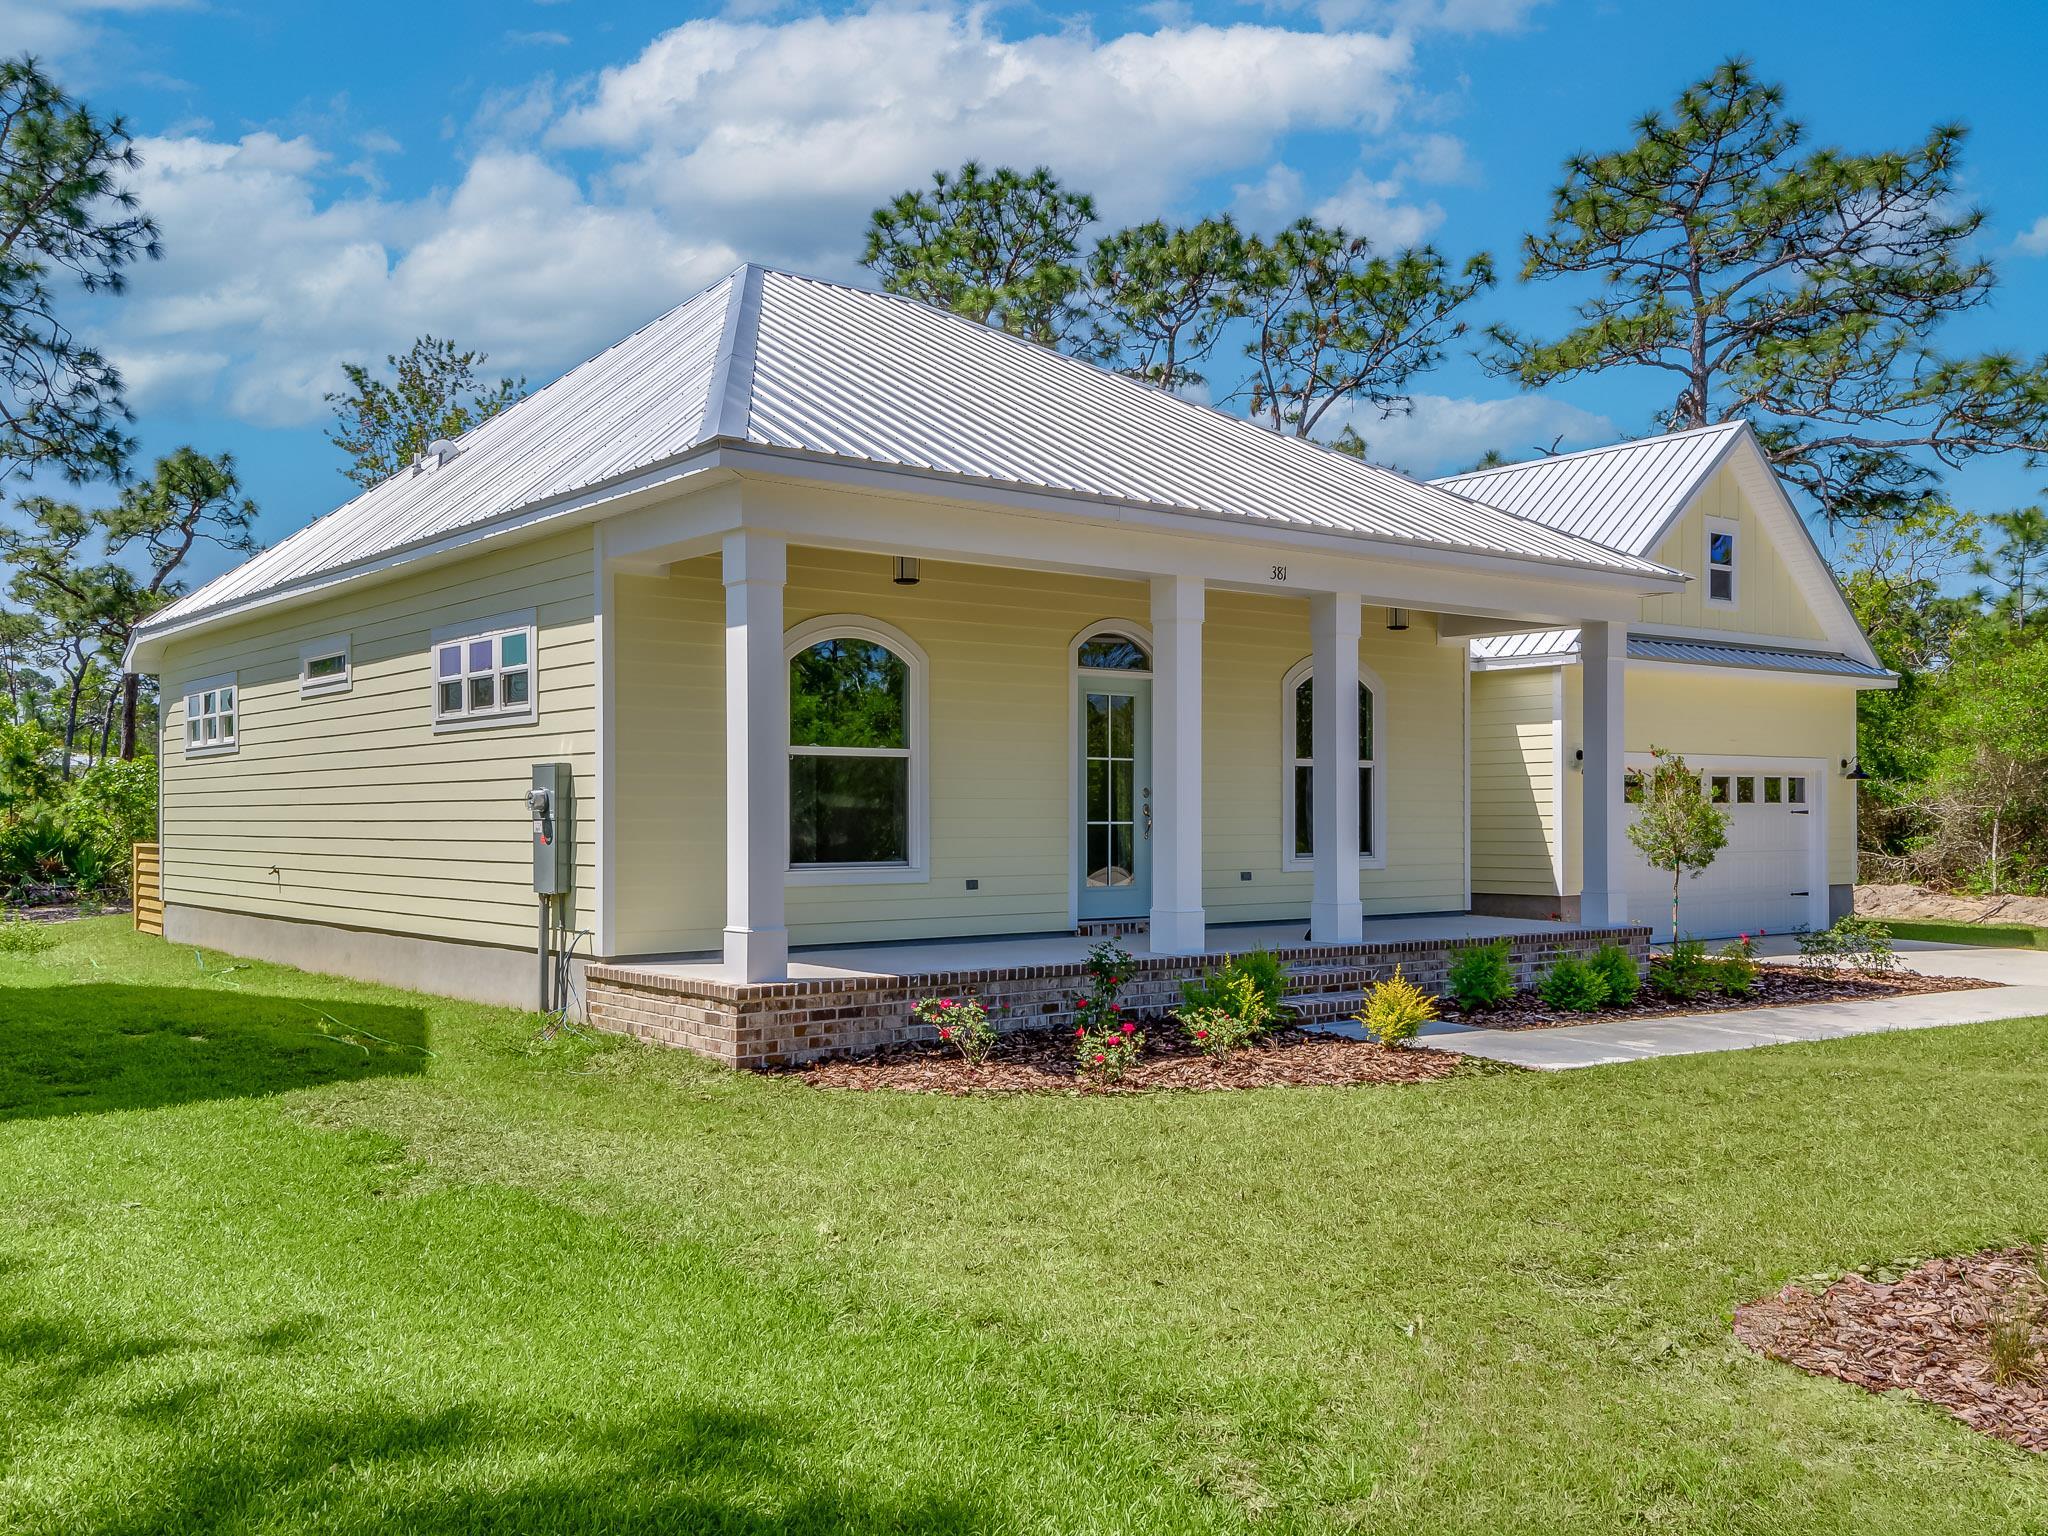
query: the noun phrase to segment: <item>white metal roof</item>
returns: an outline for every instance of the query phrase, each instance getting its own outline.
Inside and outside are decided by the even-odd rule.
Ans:
[[[461,438],[454,459],[399,473],[174,604],[144,627],[144,635],[452,537],[475,537],[538,506],[684,459],[711,445],[739,445],[1179,511],[1669,582],[1677,575],[1655,562],[1183,400],[976,323],[911,301],[746,265]]]
[[[1649,555],[1671,523],[1745,430],[1745,424],[1738,421],[1442,478],[1431,482],[1496,507],[1633,554]]]
[[[1630,634],[1627,649],[1628,659],[1782,672],[1844,676],[1889,682],[1895,675],[1886,669],[1843,654],[1643,634]],[[1576,628],[1527,631],[1472,641],[1474,663],[1486,669],[1577,662],[1581,635]]]

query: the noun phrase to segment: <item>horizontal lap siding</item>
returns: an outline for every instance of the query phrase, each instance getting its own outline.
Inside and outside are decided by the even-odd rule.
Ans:
[[[1310,651],[1309,602],[1212,590],[1205,629],[1204,790],[1205,905],[1210,923],[1286,919],[1304,915],[1313,890],[1312,872],[1283,870],[1283,678]],[[1361,872],[1361,894],[1368,914],[1464,908],[1464,665],[1460,649],[1438,644],[1430,616],[1418,613],[1408,631],[1387,631],[1383,609],[1367,609],[1360,659],[1382,682],[1378,763],[1385,778],[1387,867]]]
[[[1472,679],[1472,797],[1473,889],[1487,893],[1553,896],[1558,894],[1553,855],[1557,834],[1556,811],[1555,715],[1557,704],[1557,671],[1551,667],[1475,673]]]
[[[171,646],[162,672],[166,721],[163,791],[165,895],[169,903],[433,937],[528,946],[534,925],[529,819],[522,803],[534,761],[569,761],[576,774],[574,921],[589,927],[595,914],[596,829],[594,596],[590,537],[586,531],[496,552]],[[435,628],[531,608],[537,611],[537,724],[436,735],[432,729],[430,634]],[[241,690],[238,751],[211,759],[185,757],[183,695],[187,681],[234,671]],[[346,693],[300,697],[297,653],[302,642],[338,633],[351,636],[352,685]]]
[[[928,656],[931,874],[928,883],[789,887],[786,908],[794,944],[1060,930],[1071,921],[1072,638],[1095,621],[1146,621],[1150,598],[1139,583],[926,561],[918,586],[896,587],[886,557],[792,548],[785,622],[838,613],[878,618],[906,632]],[[615,775],[618,809],[616,948],[621,955],[716,950],[723,930],[723,596],[718,558],[681,562],[662,577],[617,577]],[[1280,870],[1280,695],[1283,673],[1308,652],[1307,603],[1210,592],[1205,630],[1205,867],[1212,922],[1304,915],[1312,877]],[[1373,609],[1361,653],[1388,686],[1391,867],[1361,877],[1369,911],[1455,909],[1463,903],[1462,655],[1437,643],[1425,617],[1406,634],[1389,634]]]

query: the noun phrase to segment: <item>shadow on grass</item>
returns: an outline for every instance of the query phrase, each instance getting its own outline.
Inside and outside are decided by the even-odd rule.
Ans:
[[[0,1121],[153,1107],[224,1098],[257,1096],[310,1086],[418,1071],[427,1058],[425,1016],[421,1009],[359,1003],[323,1003],[210,988],[85,983],[65,986],[0,988]]]
[[[542,1413],[505,1399],[434,1406],[355,1400],[332,1411],[246,1402],[249,1385],[299,1375],[312,1362],[290,1359],[323,1333],[317,1319],[216,1338],[118,1337],[36,1317],[0,1322],[0,1364],[36,1387],[39,1400],[65,1406],[67,1428],[121,1454],[92,1472],[89,1485],[65,1490],[45,1477],[45,1491],[68,1529],[108,1536],[282,1528],[409,1532],[714,1532],[745,1536],[800,1532],[965,1532],[988,1529],[993,1512],[948,1494],[894,1496],[864,1487],[850,1469],[834,1477],[829,1456],[807,1456],[809,1435],[799,1422],[765,1413],[682,1401],[631,1401],[589,1416],[558,1407]],[[128,1367],[146,1367],[147,1388],[130,1396],[121,1377]],[[37,1455],[25,1438],[17,1437],[15,1455]],[[39,1528],[25,1508],[23,1529]]]

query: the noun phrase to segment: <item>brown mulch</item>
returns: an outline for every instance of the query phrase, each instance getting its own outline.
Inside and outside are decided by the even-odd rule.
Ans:
[[[1628,1008],[1606,1008],[1590,1013],[1562,1012],[1548,1008],[1533,990],[1524,990],[1499,1008],[1463,1012],[1450,1002],[1443,1003],[1444,1017],[1466,1025],[1506,1030],[1539,1029],[1627,1019],[1663,1017],[1813,1003],[1857,1000],[1978,989],[1997,985],[1978,979],[1924,975],[1904,970],[1887,975],[1840,974],[1830,977],[1789,966],[1770,964],[1760,966],[1756,988],[1748,995],[1736,997],[1713,995],[1678,1003],[1653,996],[1646,987]]]
[[[1228,1090],[1275,1086],[1340,1086],[1419,1083],[1484,1069],[1450,1054],[1413,1048],[1395,1048],[1290,1028],[1277,1029],[1256,1044],[1217,1059],[1198,1052],[1176,1024],[1158,1021],[1144,1023],[1145,1049],[1119,1082],[1105,1085],[1077,1077],[1072,1035],[1060,1030],[1021,1030],[1002,1035],[988,1060],[971,1067],[950,1048],[927,1042],[906,1042],[857,1058],[816,1062],[787,1070],[815,1087],[871,1092],[883,1090],[953,1095],[1035,1093],[1130,1093],[1163,1090]]]
[[[1972,1428],[2036,1452],[2048,1452],[2048,1292],[2032,1249],[2017,1248],[1924,1262],[1887,1281],[1848,1275],[1817,1294],[1796,1282],[1771,1297],[1737,1307],[1733,1326],[1737,1339],[1756,1351],[1810,1373],[1835,1377],[1875,1392],[1903,1390],[1941,1407]],[[1991,1321],[2022,1309],[2031,1318],[2032,1368],[2028,1377],[1995,1381],[1987,1344]]]

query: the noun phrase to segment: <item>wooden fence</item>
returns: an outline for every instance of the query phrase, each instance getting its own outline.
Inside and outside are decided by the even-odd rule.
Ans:
[[[133,845],[131,855],[131,888],[134,926],[137,931],[159,937],[163,934],[164,913],[162,895],[160,844],[139,842]]]

